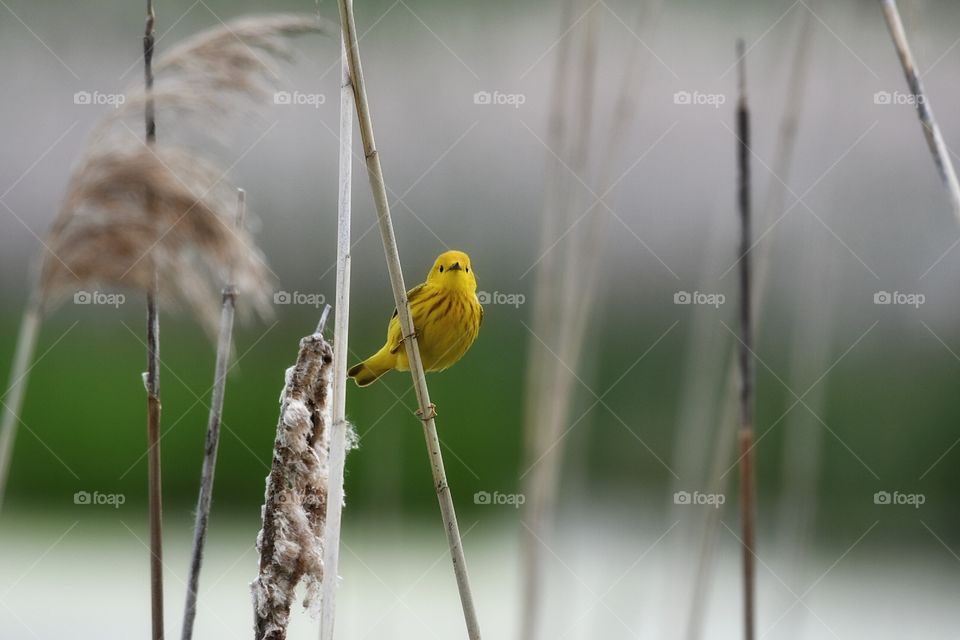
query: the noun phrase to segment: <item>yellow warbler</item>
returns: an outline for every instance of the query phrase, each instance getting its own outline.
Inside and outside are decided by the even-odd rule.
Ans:
[[[421,357],[425,371],[438,371],[448,368],[460,359],[476,339],[483,319],[483,310],[476,294],[476,280],[468,255],[460,251],[447,251],[438,257],[424,282],[407,292]],[[348,375],[361,387],[371,384],[389,370],[409,371],[409,364],[396,309],[388,326],[386,343],[378,352],[349,370]]]

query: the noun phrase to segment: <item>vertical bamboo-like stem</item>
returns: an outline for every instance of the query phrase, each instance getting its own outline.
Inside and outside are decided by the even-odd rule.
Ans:
[[[161,640],[164,636],[163,619],[162,564],[162,505],[160,435],[160,407],[159,353],[158,279],[155,271],[153,277],[153,287],[147,293],[147,370],[145,380],[148,397],[148,482],[149,504],[151,614],[153,640]],[[145,104],[145,138],[148,145],[155,145],[156,135],[155,105],[152,94],[154,80],[152,64],[155,40],[155,14],[152,0],[147,0],[147,13],[143,43],[145,89],[147,97]],[[151,200],[149,192],[146,201],[149,208]]]
[[[823,0],[810,0],[801,22],[790,66],[788,84],[771,173],[780,178],[771,180],[760,214],[760,221],[771,221],[773,216],[781,214],[787,189],[781,181],[788,181],[790,177],[812,59],[811,52],[817,13]],[[684,639],[697,640],[701,637],[713,564],[713,555],[722,509],[710,509],[705,512]],[[711,493],[723,493],[725,484],[724,476],[733,452],[737,427],[737,395],[724,390],[722,404],[716,422],[718,445],[714,447],[708,480]],[[761,243],[753,248],[752,283],[752,322],[757,325],[760,320],[770,272],[769,243]],[[693,445],[685,446],[683,442],[692,443],[701,436],[691,429],[679,439],[678,451],[690,451]],[[738,354],[732,352],[724,356],[730,361],[727,370],[731,379],[737,375]],[[703,466],[703,462],[691,460],[688,464],[678,464],[680,477],[687,477],[683,470]],[[712,384],[707,371],[703,376],[701,384]],[[703,392],[696,392],[691,397],[701,398]],[[694,348],[692,353],[701,353],[700,348]]]
[[[755,575],[754,556],[755,540],[754,521],[755,483],[753,465],[753,389],[751,277],[749,248],[751,244],[750,153],[750,115],[747,103],[744,42],[738,39],[737,50],[739,62],[739,99],[737,109],[737,122],[738,142],[737,153],[738,175],[738,199],[741,227],[741,238],[739,272],[740,303],[739,308],[740,332],[739,357],[740,385],[740,426],[738,440],[741,457],[740,464],[740,501],[742,528],[743,558],[744,634],[745,640],[753,640],[755,636]]]
[[[954,216],[960,221],[960,185],[947,147],[935,118],[929,98],[922,85],[895,0],[880,0],[884,16],[900,60],[908,86],[915,99],[918,114],[928,146],[940,177],[947,190]]]
[[[408,303],[379,155],[375,144],[371,114],[366,94],[352,4],[352,0],[338,0],[343,37],[348,46],[349,71],[353,86],[368,175],[378,216],[378,223],[400,324],[402,330],[414,388],[417,398],[436,491],[451,554],[468,635],[471,640],[480,640],[480,630],[474,605],[454,506],[447,480],[435,422],[436,410],[430,399],[412,317]]]
[[[42,317],[39,293],[34,289],[22,318],[6,393],[1,399],[3,403],[3,416],[0,425],[0,508],[2,508],[11,462],[16,433],[21,409],[26,390],[30,363],[34,353]]]
[[[345,42],[341,37],[341,68],[338,223],[336,296],[334,323],[332,413],[328,484],[329,482],[324,539],[324,571],[321,601],[321,640],[332,640],[334,636],[335,602],[337,586],[342,507],[344,498],[344,472],[347,449],[347,426],[345,414],[351,267],[350,262],[353,112],[354,108],[353,87],[351,82]]]
[[[227,274],[222,291],[222,300],[215,369],[215,375],[207,428],[201,482],[195,519],[194,534],[181,639],[188,640],[192,638],[196,611],[199,576],[201,571],[211,506],[225,392],[225,384],[230,356],[237,294],[234,274],[231,269]],[[245,211],[245,192],[239,188],[235,223],[238,229],[242,228]]]

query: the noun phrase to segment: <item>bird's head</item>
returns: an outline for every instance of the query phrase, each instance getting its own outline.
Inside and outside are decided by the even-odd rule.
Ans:
[[[452,250],[443,253],[437,258],[427,277],[427,283],[440,287],[450,289],[459,289],[473,293],[476,289],[476,281],[469,256],[461,251]]]

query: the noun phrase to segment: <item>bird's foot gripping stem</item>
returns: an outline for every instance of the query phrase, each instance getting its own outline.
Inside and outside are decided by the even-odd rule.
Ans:
[[[436,405],[432,403],[430,403],[427,408],[427,412],[423,412],[420,408],[415,413],[421,420],[425,422],[434,419],[438,415]]]

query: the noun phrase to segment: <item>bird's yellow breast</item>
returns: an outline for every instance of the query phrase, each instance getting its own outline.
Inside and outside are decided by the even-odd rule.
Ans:
[[[475,293],[457,288],[434,287],[428,284],[411,293],[410,305],[422,360],[425,371],[440,371],[457,362],[467,351],[478,335],[481,317],[481,308]],[[405,349],[401,346],[398,355],[398,369],[405,370],[409,369]],[[395,317],[391,323],[391,334],[396,333],[396,340],[401,339],[398,321]]]

